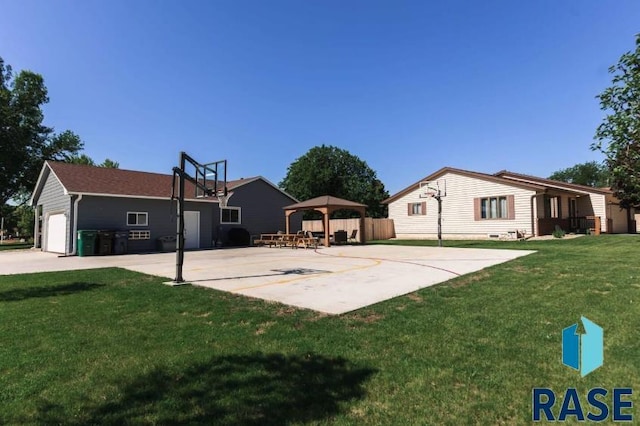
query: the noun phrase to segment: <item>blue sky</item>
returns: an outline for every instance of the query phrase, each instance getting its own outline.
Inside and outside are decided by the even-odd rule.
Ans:
[[[0,0],[0,56],[16,70],[30,69],[44,76],[51,100],[45,110],[46,123],[60,131],[70,128],[84,139],[87,154],[101,162],[106,156],[120,162],[122,168],[169,173],[182,149],[203,162],[228,158],[230,178],[262,175],[278,184],[290,163],[312,147],[325,143],[346,149],[369,163],[392,194],[445,165],[486,172],[505,169],[542,176],[579,162],[602,159],[588,148],[603,115],[595,98],[611,81],[607,70],[624,52],[634,49],[634,35],[640,31],[640,2],[636,0],[438,1],[195,1]]]

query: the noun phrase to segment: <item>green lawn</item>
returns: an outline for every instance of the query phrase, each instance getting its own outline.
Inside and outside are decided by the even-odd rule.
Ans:
[[[634,387],[634,415],[638,418],[640,383],[640,236],[604,236],[538,242],[446,242],[449,246],[536,249],[537,253],[352,313],[336,317],[194,287],[170,287],[160,284],[165,279],[114,269],[0,277],[0,424],[247,424],[251,425],[321,423],[354,424],[528,424],[531,418],[531,388],[548,386],[559,392],[574,386],[583,394],[592,387]],[[579,321],[581,314],[602,326],[605,333],[605,365],[584,378],[561,364],[561,329]]]
[[[3,242],[3,244],[0,244],[0,251],[7,250],[23,249],[27,249],[33,247],[33,243],[29,243],[25,242],[26,243],[14,242]]]

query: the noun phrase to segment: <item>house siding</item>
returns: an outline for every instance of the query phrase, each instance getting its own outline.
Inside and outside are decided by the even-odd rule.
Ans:
[[[214,221],[216,225],[221,231],[224,243],[226,238],[229,229],[239,227],[246,229],[250,235],[258,235],[262,233],[274,233],[280,230],[284,231],[286,226],[285,217],[283,207],[291,204],[296,201],[270,185],[260,178],[233,190],[233,194],[228,201],[228,207],[241,207],[241,225],[220,225],[220,213],[217,208]],[[302,213],[291,216],[291,233],[302,229]]]
[[[628,228],[627,211],[626,209],[621,208],[619,204],[609,203],[607,207],[608,212],[612,227],[608,232],[613,233],[627,233],[629,232]]]
[[[67,253],[71,252],[73,240],[71,237],[70,211],[71,205],[71,197],[65,194],[64,188],[58,179],[51,172],[46,171],[47,174],[37,205],[42,205],[42,218],[43,216],[41,243],[41,248],[46,251],[47,237],[47,226],[48,218],[51,214],[62,213],[66,214],[66,233],[67,239],[65,247]]]
[[[601,219],[601,232],[611,232],[608,229],[608,221],[606,200],[606,196],[601,194],[595,194],[591,193],[589,196],[591,203],[593,207],[594,216],[599,216]]]
[[[155,251],[157,247],[157,238],[176,234],[176,223],[177,203],[166,200],[159,200],[135,198],[90,196],[85,195],[79,203],[78,210],[78,230],[150,230],[150,240],[129,240],[128,245],[129,252],[136,252]],[[187,201],[185,205],[185,211],[200,211],[200,248],[212,248],[214,239],[213,230],[213,217],[218,208],[216,203],[191,202]],[[148,226],[127,226],[127,212],[148,212]]]
[[[531,204],[531,197],[535,195],[535,191],[496,182],[487,181],[450,172],[443,175],[438,179],[446,179],[447,196],[442,199],[442,232],[446,235],[458,235],[482,237],[495,233],[500,234],[515,230],[525,231],[527,235],[532,235]],[[427,205],[426,216],[408,216],[407,211],[407,204],[426,201],[419,197],[419,189],[417,189],[389,204],[389,217],[393,219],[398,238],[407,237],[431,236],[437,234],[437,201],[432,198],[426,199]],[[474,199],[479,198],[510,195],[514,197],[513,203],[515,210],[514,220],[505,219],[475,220],[474,215]]]

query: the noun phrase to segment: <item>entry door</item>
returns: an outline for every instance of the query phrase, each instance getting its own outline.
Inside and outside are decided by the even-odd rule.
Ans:
[[[577,200],[574,198],[570,198],[569,201],[569,215],[571,224],[571,230],[574,230],[578,228],[577,209]]]
[[[63,214],[53,214],[48,217],[46,231],[46,251],[57,253],[66,253],[66,216]]]
[[[200,248],[200,211],[185,211],[184,221],[185,225],[185,249],[196,249]]]

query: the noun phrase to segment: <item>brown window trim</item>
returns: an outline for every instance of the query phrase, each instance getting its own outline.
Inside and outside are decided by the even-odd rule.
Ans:
[[[408,211],[407,209],[408,216],[425,216],[426,214],[426,201],[422,201],[424,202],[419,202],[407,203],[407,205]],[[417,204],[421,204],[421,213],[417,214],[413,214],[413,206]]]
[[[474,221],[494,221],[515,220],[515,199],[514,195],[501,195],[497,196],[488,196],[478,197],[474,198]],[[499,199],[502,198],[506,198],[507,208],[506,217],[496,217],[494,218],[490,217],[482,218],[482,200],[487,199],[492,199],[493,198]]]

